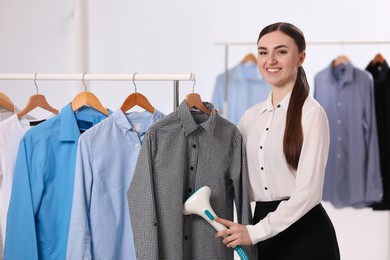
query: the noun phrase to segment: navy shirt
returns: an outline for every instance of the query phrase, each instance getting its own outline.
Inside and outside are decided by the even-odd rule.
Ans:
[[[375,104],[377,124],[380,155],[381,169],[383,185],[383,197],[381,202],[372,205],[374,210],[390,210],[390,119],[390,69],[386,61],[383,63],[370,64],[365,68],[373,75],[374,81]]]

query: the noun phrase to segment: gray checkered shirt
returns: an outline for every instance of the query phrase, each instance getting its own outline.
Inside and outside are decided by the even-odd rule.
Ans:
[[[137,259],[142,260],[201,260],[226,260],[233,259],[233,250],[225,246],[220,239],[215,239],[216,230],[201,217],[195,215],[189,216],[182,215],[183,204],[188,197],[199,188],[206,185],[210,187],[212,191],[210,201],[211,205],[218,216],[232,220],[235,202],[237,210],[238,222],[245,224],[251,224],[251,211],[248,193],[249,187],[246,160],[243,151],[241,135],[236,126],[224,118],[217,116],[212,103],[204,104],[213,111],[210,116],[200,112],[191,111],[184,100],[175,112],[168,115],[150,127],[144,139],[134,175],[128,191],[128,200],[135,243]],[[255,251],[255,247],[246,247],[247,254],[251,257]]]

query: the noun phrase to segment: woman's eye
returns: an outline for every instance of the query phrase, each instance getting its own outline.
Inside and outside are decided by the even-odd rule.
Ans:
[[[278,54],[282,55],[287,53],[288,52],[284,50],[280,50],[279,52],[278,50]]]
[[[268,53],[264,51],[261,51],[260,53],[259,51],[259,55],[266,55]]]

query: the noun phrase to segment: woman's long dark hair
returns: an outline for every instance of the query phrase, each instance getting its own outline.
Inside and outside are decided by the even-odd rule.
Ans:
[[[287,113],[285,132],[284,131],[283,148],[285,157],[288,164],[292,169],[297,169],[303,142],[303,131],[301,122],[302,108],[305,101],[309,94],[310,89],[307,80],[305,72],[302,66],[299,66],[297,73],[297,78],[292,91]],[[280,31],[293,39],[300,53],[306,50],[306,44],[304,36],[301,30],[289,23],[280,22],[269,25],[262,30],[259,35],[258,42],[262,36],[275,31]]]

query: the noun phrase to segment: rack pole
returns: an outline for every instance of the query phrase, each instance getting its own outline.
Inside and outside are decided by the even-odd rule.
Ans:
[[[174,80],[173,83],[173,111],[176,111],[178,106],[179,106],[179,82],[178,80]]]
[[[78,74],[62,74],[22,73],[0,73],[0,80],[75,80],[80,81],[84,80],[101,81],[131,81],[134,79],[137,81],[173,81],[173,109],[175,112],[179,104],[179,81],[195,81],[195,73],[183,74],[117,74],[86,74],[82,73]]]
[[[183,74],[125,74],[92,74],[86,73],[83,80],[100,81],[132,81],[134,76],[135,81],[172,81],[176,80],[183,81],[195,81],[195,76],[193,73]],[[69,80],[82,81],[84,73],[68,74],[53,74],[37,73],[35,79],[35,73],[0,73],[0,80],[57,80]]]
[[[228,113],[227,108],[228,110],[227,91],[228,93],[227,87],[228,89],[228,57],[229,49],[228,51],[229,46],[227,45],[225,45],[225,54],[224,71],[224,83],[223,108],[223,116],[226,117],[227,117]]]

